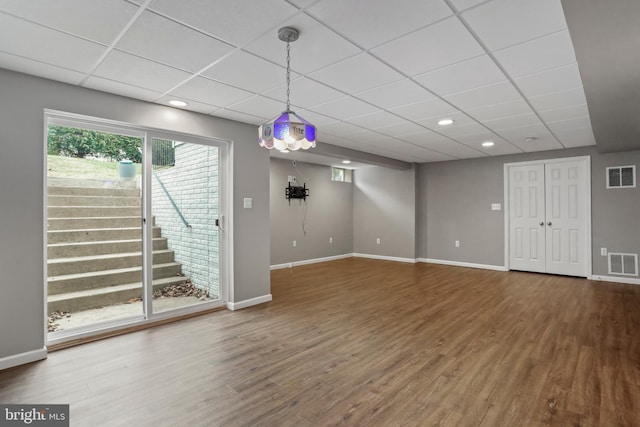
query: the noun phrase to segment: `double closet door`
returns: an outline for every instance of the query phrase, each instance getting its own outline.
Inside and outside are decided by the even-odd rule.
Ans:
[[[508,181],[508,252],[510,269],[575,276],[587,276],[590,263],[590,193],[589,158],[572,158],[506,165]]]

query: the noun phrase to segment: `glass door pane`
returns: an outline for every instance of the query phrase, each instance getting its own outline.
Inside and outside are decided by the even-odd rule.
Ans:
[[[88,329],[98,323],[143,315],[142,293],[141,156],[142,138],[72,126],[63,126],[50,123],[48,127],[47,157],[47,310],[49,317],[49,333],[81,327]]]
[[[220,213],[219,147],[153,137],[151,141],[152,164],[151,189],[151,204],[153,227],[153,298],[152,305],[154,313],[181,308],[220,299],[220,264],[218,220]]]

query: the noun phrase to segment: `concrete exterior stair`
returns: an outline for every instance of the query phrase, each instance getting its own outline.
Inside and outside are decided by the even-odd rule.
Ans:
[[[140,192],[132,182],[66,179],[62,178],[50,178],[48,190],[48,229],[47,233],[48,311],[76,311],[123,303],[142,296],[142,229]],[[167,239],[162,237],[161,227],[153,226],[153,290],[170,285],[183,283],[188,279],[181,274],[181,265],[175,261],[174,252],[168,249]]]

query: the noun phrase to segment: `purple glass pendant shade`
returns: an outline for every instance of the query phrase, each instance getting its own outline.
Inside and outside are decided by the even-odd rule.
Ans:
[[[286,149],[291,150],[308,149],[316,146],[316,127],[303,118],[291,111],[285,111],[275,119],[260,126],[259,131],[259,144],[264,147],[270,149],[284,150]]]

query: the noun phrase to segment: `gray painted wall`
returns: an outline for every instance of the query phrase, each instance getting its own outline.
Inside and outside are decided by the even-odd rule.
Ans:
[[[415,167],[408,170],[396,170],[375,166],[358,169],[354,175],[354,253],[414,259],[416,258],[416,206]],[[380,238],[380,244],[376,243],[376,238]]]
[[[269,257],[269,153],[256,144],[256,128],[252,126],[64,84],[0,69],[0,150],[0,269],[3,273],[2,294],[0,301],[0,358],[41,349],[45,341],[44,329],[43,176],[44,154],[44,109],[46,108],[199,135],[233,140],[233,208],[235,264],[233,268],[234,282],[231,301],[235,302],[270,294]],[[243,197],[253,197],[253,209],[243,209]]]
[[[353,253],[353,184],[331,181],[331,167],[297,161],[295,168],[292,161],[272,158],[270,170],[270,212],[271,234],[271,264],[275,265]],[[295,176],[301,186],[304,182],[310,190],[310,195],[307,199],[305,228],[306,236],[302,228],[305,204],[300,200],[291,200],[291,204],[285,198],[285,191],[288,181],[288,176]],[[329,237],[333,237],[333,243],[329,243]],[[293,247],[292,243],[295,239],[297,246]]]
[[[417,178],[418,257],[499,266],[504,265],[504,190],[503,167],[506,163],[588,155],[591,156],[592,200],[592,255],[593,275],[608,275],[606,257],[600,256],[600,248],[606,247],[610,252],[640,253],[640,186],[633,189],[606,189],[605,172],[607,166],[621,166],[635,164],[640,171],[640,151],[600,154],[594,146],[558,151],[552,151],[496,157],[424,164],[418,165]],[[491,203],[502,203],[502,211],[491,211]],[[460,240],[460,248],[454,248],[454,240]]]

